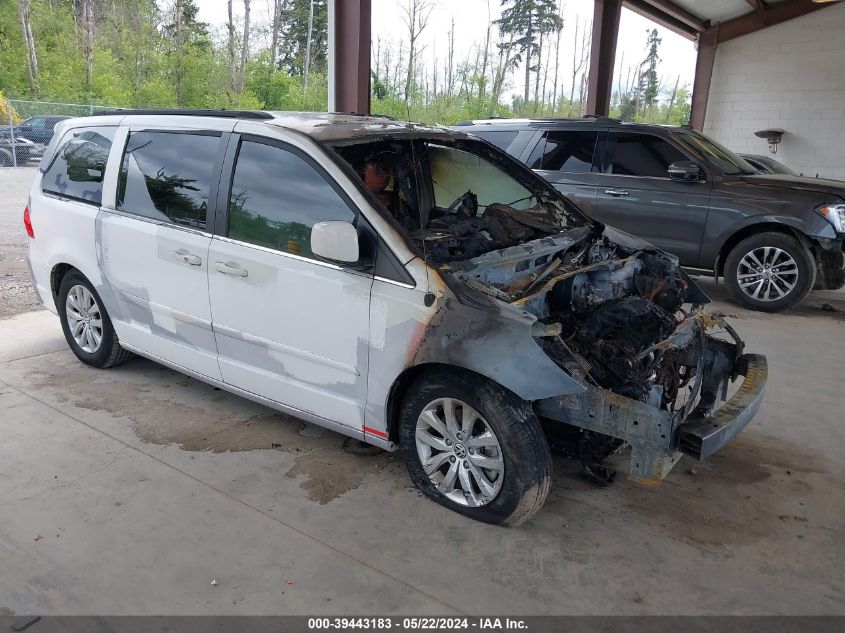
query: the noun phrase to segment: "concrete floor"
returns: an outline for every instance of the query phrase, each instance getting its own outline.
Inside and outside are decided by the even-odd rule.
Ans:
[[[845,351],[843,312],[822,312],[816,305],[826,301],[845,311],[844,293],[818,293],[799,313],[771,316],[751,313],[720,302],[713,306],[730,314],[752,350],[769,354],[771,383],[761,413],[737,440],[707,463],[683,459],[659,489],[642,489],[623,479],[602,490],[581,481],[571,463],[558,459],[553,490],[538,518],[522,528],[502,529],[471,522],[418,496],[394,455],[362,457],[345,452],[339,435],[319,430],[140,359],[104,372],[82,366],[67,349],[56,317],[43,310],[0,320],[0,614],[231,614],[437,612],[540,614],[845,614],[845,554],[840,537],[845,529],[845,468],[841,360]]]

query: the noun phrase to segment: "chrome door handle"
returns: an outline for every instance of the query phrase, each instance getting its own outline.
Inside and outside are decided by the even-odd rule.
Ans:
[[[180,249],[173,252],[173,256],[177,259],[183,262],[193,266],[199,266],[202,264],[202,260],[199,256],[195,255],[184,249]]]
[[[625,196],[629,196],[629,191],[625,190],[609,189],[605,189],[603,193],[616,197]]]
[[[247,277],[248,273],[247,269],[243,268],[239,265],[233,262],[223,262],[219,261],[215,263],[216,270],[222,273],[236,276]]]

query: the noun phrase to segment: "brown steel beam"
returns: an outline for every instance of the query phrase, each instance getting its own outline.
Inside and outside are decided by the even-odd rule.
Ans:
[[[782,23],[826,7],[834,5],[838,3],[815,3],[810,0],[787,0],[777,4],[764,6],[756,11],[719,24],[719,33],[717,43],[728,41],[757,31],[767,27]]]
[[[696,41],[699,31],[685,23],[657,10],[645,0],[624,0],[623,5],[628,9],[688,39]]]
[[[586,113],[596,115],[608,115],[612,93],[612,86],[622,2],[621,0],[595,0],[587,100],[586,107]]]
[[[353,112],[365,114],[370,113],[371,33],[371,0],[334,0],[330,5],[329,19],[333,21],[331,25],[335,41],[329,46],[333,70],[329,79],[333,84],[329,89],[334,98],[329,107],[338,112]]]
[[[691,102],[690,125],[695,130],[702,131],[704,125],[718,40],[719,28],[718,24],[701,34],[699,39],[696,64]]]

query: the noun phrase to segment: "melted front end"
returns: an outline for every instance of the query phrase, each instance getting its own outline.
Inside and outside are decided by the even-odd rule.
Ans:
[[[545,422],[552,448],[581,461],[588,475],[605,482],[613,476],[598,463],[625,445],[632,445],[630,476],[646,484],[660,481],[684,452],[700,460],[718,449],[749,421],[759,406],[766,378],[765,357],[743,354],[744,345],[727,322],[702,310],[709,299],[688,277],[674,257],[633,240],[623,245],[584,227],[482,255],[471,260],[443,265],[444,269],[472,288],[536,316],[533,332],[536,342],[554,362],[587,388],[582,394],[536,401],[535,408]],[[734,412],[730,417],[716,407],[728,397],[729,386],[741,374],[747,378],[725,408]]]

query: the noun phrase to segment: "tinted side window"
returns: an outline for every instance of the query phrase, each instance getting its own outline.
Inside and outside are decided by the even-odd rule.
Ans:
[[[518,134],[518,131],[508,131],[498,130],[496,131],[491,131],[473,132],[479,137],[503,150],[507,150],[510,145],[516,138]]]
[[[229,237],[254,244],[305,256],[312,256],[310,245],[311,227],[317,222],[339,220],[353,222],[355,214],[325,178],[308,162],[296,153],[275,146],[244,140],[240,146],[232,183],[229,206]]]
[[[219,135],[193,134],[161,132],[136,132],[130,134],[122,161],[118,182],[117,208],[126,212],[154,219],[197,228],[205,229],[210,185],[219,142]]]
[[[547,133],[540,169],[558,171],[570,173],[582,173],[592,171],[593,157],[598,137],[598,131],[552,131]]]
[[[59,195],[74,199],[99,205],[102,199],[102,184],[109,152],[114,138],[115,128],[107,127],[97,128],[78,128],[69,131],[62,140],[56,153],[43,175],[41,183],[42,191]]]
[[[649,177],[659,177],[668,178],[668,168],[671,163],[678,161],[688,160],[686,156],[667,141],[651,135],[634,133],[613,133],[610,137],[610,147],[613,148],[610,163],[606,171],[613,174]]]

